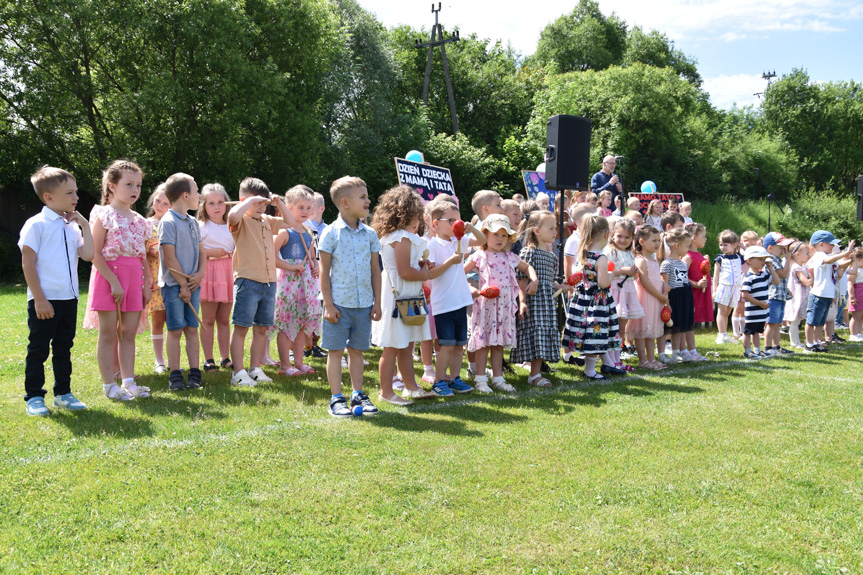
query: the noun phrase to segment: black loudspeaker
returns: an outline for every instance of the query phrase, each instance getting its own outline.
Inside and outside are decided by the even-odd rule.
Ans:
[[[582,117],[566,115],[558,115],[550,118],[547,123],[547,136],[545,184],[546,188],[555,190],[570,189],[588,190],[590,184],[589,163],[591,127],[590,120]]]
[[[857,193],[858,197],[857,214],[857,221],[863,221],[863,175],[858,176],[857,183]]]

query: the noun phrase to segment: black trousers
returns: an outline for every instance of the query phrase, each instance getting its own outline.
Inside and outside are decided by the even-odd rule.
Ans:
[[[54,315],[51,319],[39,320],[36,315],[34,299],[28,302],[28,324],[30,332],[25,365],[25,401],[35,397],[42,397],[46,396],[44,364],[51,350],[54,379],[53,393],[55,397],[69,393],[72,369],[71,360],[71,351],[76,333],[78,299],[69,300],[49,300],[54,310]]]

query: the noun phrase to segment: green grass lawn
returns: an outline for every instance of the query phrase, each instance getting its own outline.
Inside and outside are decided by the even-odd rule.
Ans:
[[[203,390],[170,393],[165,376],[153,376],[149,337],[139,337],[138,371],[154,392],[152,399],[116,404],[102,397],[95,355],[96,333],[80,329],[74,350],[74,391],[91,409],[31,419],[24,412],[22,375],[27,337],[24,289],[0,287],[0,479],[0,573],[141,573],[155,571],[175,573],[616,573],[863,573],[863,398],[860,371],[863,346],[847,344],[829,354],[744,363],[739,345],[715,347],[711,333],[699,334],[700,351],[721,353],[713,362],[617,379],[607,386],[586,386],[578,370],[561,367],[554,390],[530,389],[522,372],[517,394],[427,401],[405,409],[382,404],[380,416],[337,420],[326,413],[329,390],[322,376],[277,380],[250,390],[230,387],[228,373],[206,374]],[[377,396],[375,352],[365,380],[373,398]]]

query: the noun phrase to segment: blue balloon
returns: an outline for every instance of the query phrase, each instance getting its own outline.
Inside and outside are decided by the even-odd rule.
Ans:
[[[648,180],[643,182],[640,189],[642,193],[656,193],[657,189],[656,184],[652,181]]]
[[[424,162],[424,158],[423,154],[419,151],[415,150],[411,150],[406,155],[405,159],[409,161],[420,163]]]

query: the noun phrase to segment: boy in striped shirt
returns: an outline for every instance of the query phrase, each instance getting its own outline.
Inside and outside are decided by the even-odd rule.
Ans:
[[[749,266],[749,270],[743,280],[741,291],[742,296],[745,301],[744,314],[745,323],[744,330],[744,357],[748,359],[759,359],[769,357],[773,354],[762,353],[760,349],[760,335],[764,330],[769,314],[769,306],[768,302],[769,286],[779,284],[779,277],[771,264],[766,261],[770,254],[762,247],[755,245],[747,248],[744,253],[744,259]],[[754,351],[750,345],[754,338]]]

